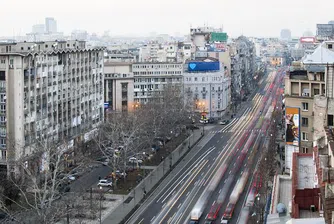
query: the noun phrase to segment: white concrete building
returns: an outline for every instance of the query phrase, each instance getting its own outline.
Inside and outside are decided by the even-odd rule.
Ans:
[[[48,18],[45,18],[45,24],[46,32],[49,33],[57,33],[57,22],[54,18],[50,17],[46,17]]]
[[[150,43],[140,47],[139,54],[139,58],[138,62],[154,62],[158,61],[158,53],[159,49],[163,49],[162,48],[158,43],[153,42],[151,43]]]
[[[32,33],[37,34],[44,34],[45,32],[45,25],[43,24],[35,24],[37,25],[33,25],[32,28]]]
[[[211,58],[207,58],[202,60],[188,61],[186,67],[190,66],[189,64],[198,62],[201,63],[205,63],[216,62],[220,64],[219,69],[214,69],[208,67],[208,69],[200,69],[205,71],[192,71],[186,68],[183,75],[184,85],[184,91],[186,95],[188,100],[193,103],[194,111],[201,113],[206,113],[206,118],[221,118],[229,107],[231,102],[231,81],[229,77],[225,76],[224,66],[217,59]]]
[[[104,83],[104,95],[105,109],[120,111],[131,111],[134,107],[134,94],[133,89],[134,85],[134,81],[132,69],[132,63],[120,62],[108,62],[104,64],[104,72],[105,76]]]
[[[87,49],[84,41],[69,41],[60,42],[54,41],[52,42],[41,42],[35,43],[29,42],[0,44],[0,88],[4,102],[1,106],[1,146],[0,161],[4,164],[6,160],[11,161],[27,155],[31,154],[37,141],[48,141],[58,145],[68,140],[70,146],[75,142],[80,142],[88,139],[87,134],[96,128],[104,118],[103,101],[103,48]],[[11,144],[7,144],[8,139],[16,144],[16,148]]]
[[[169,84],[178,85],[182,86],[183,63],[181,63],[153,62],[151,63],[134,63],[132,66],[132,70],[134,77],[134,99],[135,103],[144,104],[148,102],[154,96],[154,92],[158,92],[163,91],[165,87]]]

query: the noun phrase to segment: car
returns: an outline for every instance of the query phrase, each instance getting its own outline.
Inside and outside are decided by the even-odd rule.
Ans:
[[[224,121],[220,121],[219,124],[222,125],[227,125],[229,122],[229,120],[222,120]]]
[[[97,185],[99,187],[112,187],[112,182],[105,179],[101,179]]]
[[[129,160],[130,163],[139,163],[139,164],[143,163],[143,160],[135,158],[136,157],[130,157]]]
[[[73,175],[69,175],[68,178],[71,182],[72,181],[76,180],[76,177]]]

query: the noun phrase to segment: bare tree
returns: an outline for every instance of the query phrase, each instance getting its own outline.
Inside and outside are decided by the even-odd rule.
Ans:
[[[103,154],[105,156],[111,160],[112,166],[114,171],[121,169],[121,170],[126,171],[127,169],[127,162],[130,157],[136,155],[140,150],[145,142],[144,133],[145,127],[144,120],[140,111],[136,111],[132,113],[127,113],[117,112],[109,114],[108,119],[101,125],[99,129],[99,133],[94,140],[97,144],[98,147]]]
[[[61,200],[68,186],[70,174],[63,172],[67,165],[65,157],[70,150],[70,146],[66,141],[61,145],[56,145],[52,142],[43,139],[35,142],[33,146],[25,149],[32,152],[28,155],[22,155],[17,157],[16,161],[12,161],[11,165],[16,167],[13,170],[19,171],[19,173],[11,173],[7,176],[8,180],[6,182],[14,187],[19,193],[19,197],[13,197],[9,195],[4,191],[0,192],[1,207],[9,214],[10,214],[20,223],[55,223],[61,217],[69,212],[65,201]],[[79,168],[83,164],[87,164],[82,156],[81,163],[74,170]],[[16,143],[9,143],[11,148],[18,147]],[[9,203],[13,207],[8,207]]]

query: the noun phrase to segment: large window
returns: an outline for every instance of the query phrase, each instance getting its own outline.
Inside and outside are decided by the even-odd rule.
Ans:
[[[304,102],[302,104],[302,110],[304,111],[308,111],[309,107],[308,103]]]
[[[302,117],[302,126],[304,127],[308,127],[308,118],[304,117]]]
[[[304,132],[302,132],[302,139],[300,140],[304,141],[308,141],[308,133]]]

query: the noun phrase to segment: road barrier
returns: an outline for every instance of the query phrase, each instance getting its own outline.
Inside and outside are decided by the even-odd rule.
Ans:
[[[150,193],[154,191],[154,190],[159,184],[179,162],[191,149],[194,146],[200,141],[203,136],[200,131],[195,131],[186,139],[174,150],[146,177],[126,196],[120,205],[115,208],[103,221],[103,223],[124,223],[140,205],[143,200],[147,198]],[[147,192],[146,194],[143,192]]]

